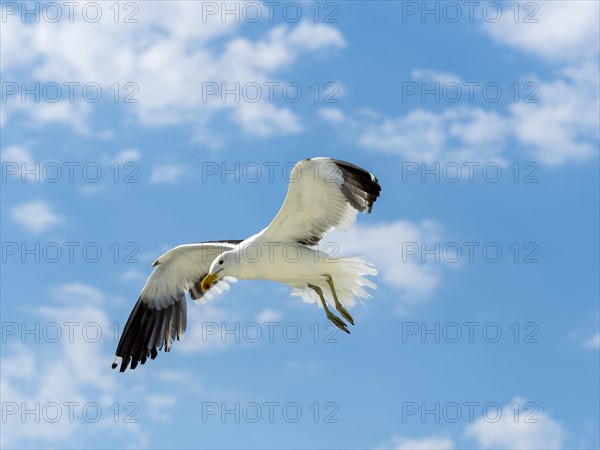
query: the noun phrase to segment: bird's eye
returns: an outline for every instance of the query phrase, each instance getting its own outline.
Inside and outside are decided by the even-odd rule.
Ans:
[[[218,264],[219,264],[221,265],[225,262],[221,259]]]

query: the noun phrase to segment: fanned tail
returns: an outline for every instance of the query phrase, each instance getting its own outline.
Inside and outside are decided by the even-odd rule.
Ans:
[[[376,289],[376,284],[363,276],[368,275],[373,276],[377,275],[377,271],[372,264],[360,257],[349,257],[347,258],[338,258],[328,263],[324,263],[325,273],[331,275],[338,298],[341,304],[345,307],[352,307],[358,302],[362,303],[363,298],[364,300],[372,297],[364,288]],[[291,296],[301,297],[304,302],[309,303],[316,303],[321,307],[321,303],[317,293],[312,289],[304,287],[302,288],[292,288]],[[328,304],[333,306],[335,303],[327,281],[324,279],[321,281],[315,282],[323,291],[326,300]]]

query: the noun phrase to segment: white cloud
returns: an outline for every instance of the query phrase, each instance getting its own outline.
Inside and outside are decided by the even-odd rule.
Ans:
[[[362,256],[374,264],[379,273],[377,280],[386,284],[400,291],[404,301],[410,302],[422,300],[429,298],[440,282],[441,274],[441,264],[435,262],[435,258],[430,255],[426,263],[422,263],[421,254],[418,250],[413,256],[413,248],[423,249],[423,243],[429,249],[434,247],[435,242],[439,242],[442,237],[443,230],[441,225],[433,221],[425,221],[416,224],[408,221],[399,220],[394,222],[373,225],[355,224],[348,232],[335,232],[330,235],[319,244],[320,248],[335,256]],[[402,307],[398,306],[397,312],[403,312]],[[343,251],[338,254],[337,249]]]
[[[53,212],[49,204],[40,200],[21,204],[11,208],[11,216],[12,220],[24,227],[28,231],[35,233],[40,233],[45,231],[53,226],[65,222],[64,218]]]
[[[200,305],[189,305],[188,312],[188,328],[186,332],[185,337],[175,349],[184,353],[203,352],[208,352],[224,350],[236,341],[231,335],[227,336],[223,333],[225,329],[233,329],[235,322],[241,319],[236,313],[224,310],[213,304],[208,303]]]
[[[337,109],[321,111],[319,116],[336,126],[344,137],[369,150],[400,157],[405,161],[427,162],[474,161],[482,163],[493,161],[502,164],[512,158],[527,156],[535,158],[543,164],[554,165],[585,161],[598,154],[600,111],[600,91],[597,64],[592,63],[575,67],[566,67],[557,72],[555,78],[549,81],[536,80],[533,85],[537,90],[535,94],[538,102],[532,103],[522,101],[510,105],[505,112],[474,106],[450,107],[440,113],[418,108],[398,117],[383,117],[376,113],[360,111],[350,117]],[[522,150],[523,155],[514,155],[515,141]]]
[[[55,23],[23,23],[17,18],[9,17],[4,31],[12,40],[3,41],[3,72],[7,79],[21,79],[28,74],[35,80],[43,82],[95,82],[102,87],[103,99],[123,106],[143,124],[157,126],[170,124],[191,123],[201,129],[208,130],[211,117],[220,111],[230,112],[232,118],[245,132],[259,136],[294,133],[302,129],[298,118],[290,109],[277,106],[281,100],[269,104],[266,93],[258,103],[222,101],[220,95],[206,97],[203,87],[206,82],[226,83],[226,89],[238,82],[242,84],[250,82],[261,84],[267,81],[282,82],[281,75],[302,56],[325,49],[342,48],[345,42],[340,32],[330,25],[302,22],[293,26],[271,26],[264,22],[253,26],[266,30],[256,38],[250,39],[239,36],[241,25],[231,17],[225,21],[217,14],[198,26],[197,19],[202,16],[202,2],[150,2],[138,11],[136,24],[115,23],[111,19],[92,24],[77,19],[71,24],[66,20]],[[39,123],[58,121],[73,124],[81,133],[89,133],[89,116],[94,103],[82,101],[78,98],[74,103],[61,102],[54,104],[13,101],[5,105],[11,117],[18,109]],[[123,103],[129,93],[137,103]],[[28,48],[28,57],[22,57],[22,48]],[[115,90],[114,83],[119,83],[117,100]]]
[[[118,390],[115,377],[109,376],[110,353],[104,351],[111,324],[104,311],[97,305],[80,300],[80,304],[57,306],[52,304],[36,309],[37,318],[27,323],[27,329],[34,329],[34,321],[43,331],[48,325],[48,333],[42,333],[40,343],[33,342],[33,337],[25,343],[3,345],[1,383],[3,407],[9,404],[18,406],[18,412],[8,417],[2,428],[1,441],[2,447],[25,447],[33,444],[60,447],[72,444],[76,438],[80,445],[85,438],[91,442],[99,436],[113,435],[128,442],[128,436],[135,436],[130,443],[136,447],[148,445],[138,424],[119,421],[118,427],[113,418],[113,409],[116,401],[113,393]],[[35,411],[39,407],[40,414],[31,413],[22,421],[22,407]],[[103,414],[96,422],[85,417],[97,417],[98,406]],[[83,408],[92,404],[87,416],[83,412]],[[101,339],[96,341],[98,330],[104,332]],[[72,421],[69,414],[69,403],[73,409]]]
[[[3,116],[1,126],[5,126],[12,117],[13,117],[26,127],[33,128],[43,126],[49,124],[61,124],[69,126],[81,134],[87,136],[91,136],[94,134],[89,125],[92,108],[89,103],[81,102],[70,102],[67,100],[51,103],[43,101],[22,101],[17,97],[8,97],[3,106]]]
[[[367,149],[390,155],[400,156],[404,161],[414,161],[431,163],[441,161],[452,161],[505,162],[502,154],[506,139],[508,125],[503,117],[495,111],[487,111],[482,108],[461,106],[438,113],[418,108],[403,116],[393,117],[383,117],[378,113],[368,110],[359,112],[353,116],[348,116],[338,109],[320,110],[320,117],[337,126],[342,134]]]
[[[413,439],[396,436],[388,441],[380,447],[376,448],[399,450],[450,450],[454,449],[454,445],[452,439],[443,437],[430,437],[419,439]]]
[[[21,146],[16,145],[12,145],[6,147],[1,150],[0,154],[0,158],[3,163],[15,163],[19,165],[19,169],[23,163],[28,169],[34,168],[34,163],[32,155],[29,149]]]
[[[425,69],[414,69],[411,74],[414,79],[435,82],[442,84],[453,83],[462,83],[461,78],[457,75],[453,73],[433,70],[424,68]]]
[[[597,332],[597,333],[583,341],[583,345],[585,348],[594,349],[600,349],[600,332]]]
[[[293,31],[289,37],[290,43],[294,45],[299,49],[306,47],[310,50],[317,50],[331,45],[336,47],[343,48],[347,45],[343,37],[338,30],[327,25],[321,24],[312,24],[309,22],[301,22]]]
[[[358,127],[358,144],[364,147],[385,153],[402,156],[403,160],[432,162],[439,161],[497,161],[502,159],[500,155],[506,134],[506,124],[498,113],[474,107],[459,107],[449,109],[441,113],[435,113],[420,109],[416,109],[404,116],[393,118],[386,118],[382,121]]]
[[[501,418],[496,420],[496,412],[490,413],[490,417],[479,419],[465,427],[465,437],[477,440],[477,447],[484,450],[491,449],[508,449],[512,450],[541,449],[557,449],[562,448],[566,433],[562,426],[545,412],[540,411],[538,405],[516,396],[510,404],[506,405],[499,410],[497,416]],[[395,436],[376,448],[386,449],[405,450],[454,449],[454,444],[450,437],[431,436],[419,439],[400,436]]]
[[[172,416],[170,409],[176,405],[177,399],[176,395],[166,394],[151,394],[147,396],[147,403],[149,410],[149,415],[156,420],[164,422],[171,420]]]
[[[549,165],[558,165],[573,161],[583,161],[598,154],[600,112],[599,108],[600,98],[599,72],[597,62],[575,67],[566,68],[560,71],[560,76],[550,81],[538,81],[539,95],[539,103],[516,103],[510,106],[510,115],[506,118],[517,141],[527,148],[542,162]]]
[[[132,148],[126,148],[110,158],[111,161],[119,164],[120,165],[126,164],[126,163],[139,161],[141,158],[141,153],[139,150]]]
[[[163,164],[161,165],[157,165],[154,167],[149,180],[150,183],[165,184],[175,184],[180,181],[183,176],[187,173],[186,167],[180,165],[172,164]]]
[[[598,20],[599,14],[599,3],[592,1],[563,0],[532,3],[528,7],[520,9],[520,15],[519,20],[515,20],[514,13],[504,14],[498,22],[494,23],[490,21],[484,22],[483,28],[492,38],[501,43],[521,51],[525,51],[553,62],[577,62],[597,57],[599,49],[598,43],[600,24]]]
[[[146,274],[141,271],[137,269],[132,268],[127,270],[122,274],[121,279],[123,281],[145,281],[147,278],[147,274]]]
[[[50,293],[53,299],[63,302],[83,305],[88,304],[99,303],[103,301],[103,294],[99,289],[87,284],[74,282],[72,283],[65,283],[59,286],[51,287],[50,289]]]
[[[340,109],[332,108],[321,108],[318,112],[318,116],[323,119],[329,122],[334,123],[342,123],[346,118],[345,114]]]
[[[514,158],[533,157],[545,165],[557,165],[588,160],[598,154],[600,111],[600,86],[598,76],[599,37],[598,2],[576,1],[554,1],[519,5],[520,20],[515,21],[514,12],[504,14],[498,23],[484,22],[481,30],[497,41],[518,51],[525,51],[551,65],[544,77],[528,74],[522,78],[534,84],[525,89],[525,82],[518,81],[521,91],[520,100],[510,105],[505,111],[473,105],[452,107],[440,112],[417,108],[401,116],[389,117],[358,112],[349,117],[338,110],[321,111],[320,117],[337,126],[342,135],[373,151],[399,156],[406,160],[429,162],[466,161],[495,161],[501,163]],[[437,83],[461,82],[461,76],[452,73],[424,68],[419,68],[412,71],[412,78]],[[537,23],[525,23],[526,16],[539,8],[531,18],[537,19]],[[523,155],[510,154],[516,143]],[[526,103],[524,96],[528,94],[533,94]]]
[[[149,445],[146,430],[156,421],[162,422],[166,419],[170,408],[174,407],[183,395],[193,395],[205,398],[217,398],[224,393],[202,387],[197,375],[178,370],[170,372],[139,369],[124,376],[110,368],[120,329],[115,328],[99,301],[106,298],[106,294],[93,287],[80,282],[62,284],[50,289],[50,298],[59,302],[48,301],[31,312],[35,315],[27,321],[17,320],[27,330],[40,329],[36,336],[29,332],[26,343],[21,343],[22,333],[8,336],[2,347],[0,382],[3,406],[17,405],[17,414],[4,416],[0,443],[3,448],[42,446],[65,448],[76,442],[78,447],[88,447],[99,439],[117,439],[121,447],[144,448]],[[32,412],[23,420],[21,408],[25,406],[29,410],[35,410],[37,404],[40,411],[37,419]],[[57,421],[47,420],[55,416],[55,409],[46,407],[51,404],[58,404],[62,415]],[[67,404],[73,402],[74,413],[71,420]],[[95,416],[99,408],[102,414],[98,421],[86,419]],[[91,404],[87,417],[82,409]]]
[[[565,433],[561,425],[544,412],[538,410],[537,404],[531,403],[532,407],[524,408],[527,403],[523,398],[514,398],[512,404],[503,407],[501,418],[495,422],[482,418],[467,426],[465,435],[476,439],[480,448],[485,449],[493,449],[497,448],[512,449],[557,449],[562,447]],[[519,416],[514,417],[517,411]]]
[[[514,137],[526,148],[530,149],[541,162],[550,165],[563,164],[572,161],[581,161],[598,154],[600,87],[598,77],[600,25],[599,19],[599,2],[579,1],[549,1],[532,4],[520,11],[520,20],[515,21],[513,15],[506,13],[498,23],[485,22],[483,30],[497,41],[518,51],[524,51],[556,65],[557,76],[547,80],[536,80],[539,91],[539,103],[517,103],[511,106],[507,120],[514,131]],[[527,13],[535,13],[531,17],[536,23],[524,23]]]
[[[98,184],[88,184],[78,188],[78,192],[79,192],[84,195],[90,195],[97,194],[104,191],[105,190],[105,186]]]
[[[271,309],[265,309],[261,311],[260,311],[257,316],[257,322],[260,324],[268,322],[276,322],[280,320],[282,316],[283,315],[279,312]]]
[[[234,121],[238,123],[244,131],[262,137],[266,137],[283,132],[286,134],[299,133],[302,129],[299,120],[295,114],[288,108],[278,108],[272,103],[240,103],[239,107],[234,111],[233,115]]]
[[[239,67],[232,66],[237,70],[250,70],[258,68],[266,71],[270,71],[282,68],[292,63],[303,51],[313,51],[329,47],[341,48],[345,46],[345,42],[339,31],[331,26],[306,22],[302,22],[290,30],[284,26],[277,26],[271,29],[262,40],[252,42],[243,38],[234,39],[228,44],[222,59],[229,64],[244,63]]]

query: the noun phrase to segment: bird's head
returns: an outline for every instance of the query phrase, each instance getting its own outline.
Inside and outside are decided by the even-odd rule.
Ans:
[[[227,276],[235,276],[234,269],[236,262],[236,253],[234,250],[230,250],[219,255],[212,263],[210,267],[209,272],[202,281],[201,288],[206,292],[215,283],[219,280]]]

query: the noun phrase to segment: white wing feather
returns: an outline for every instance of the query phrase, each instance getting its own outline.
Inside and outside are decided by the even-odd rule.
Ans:
[[[369,212],[381,189],[375,177],[365,170],[346,162],[329,158],[314,158],[301,161],[295,165],[291,173],[287,196],[280,210],[270,225],[261,232],[265,240],[275,242],[299,242],[314,246],[328,231],[334,228],[346,230],[355,222],[357,211],[365,211]]]
[[[148,279],[135,305],[123,330],[116,352],[113,368],[118,366],[117,361],[121,359],[120,372],[125,371],[129,365],[133,370],[139,363],[144,364],[148,358],[154,359],[161,348],[168,352],[173,340],[182,338],[187,324],[187,308],[185,294],[189,293],[193,300],[198,301],[212,298],[215,294],[229,289],[228,281],[233,281],[228,277],[217,282],[205,294],[199,285],[208,272],[211,264],[222,252],[232,249],[238,241],[227,241],[181,245],[170,250],[156,260],[152,266],[156,267]]]
[[[234,248],[234,244],[224,242],[204,243],[180,245],[170,250],[155,261],[156,268],[150,276],[139,297],[152,309],[160,309],[165,308],[177,301],[180,295],[190,291],[201,281],[208,272],[211,264],[215,258],[225,251]],[[200,289],[196,294],[189,292],[193,297],[198,296],[194,300],[201,298],[204,293]],[[218,280],[223,284],[227,284],[227,280]]]

